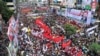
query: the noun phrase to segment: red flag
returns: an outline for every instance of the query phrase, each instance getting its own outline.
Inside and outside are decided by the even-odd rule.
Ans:
[[[48,48],[51,48],[52,44],[50,43],[48,43],[46,44]]]
[[[8,37],[11,43],[13,40],[13,35],[8,35]]]
[[[63,39],[64,38],[59,36],[54,38],[53,37],[53,41],[56,43],[58,43],[62,41]]]
[[[41,27],[44,27],[45,26],[41,19],[36,19],[35,23]]]
[[[35,23],[41,27],[43,30],[44,28],[44,31],[43,36],[49,39],[50,40],[52,40],[57,43],[60,42],[61,42],[61,39],[62,41],[64,37],[63,36],[59,36],[55,38],[54,39],[52,35],[50,35],[51,33],[51,31],[49,27],[45,24],[44,23],[41,19],[42,18],[37,18],[39,19],[36,19]]]
[[[51,31],[50,28],[45,24],[44,23],[40,18],[38,19],[36,19],[36,24],[40,26],[41,28],[45,30],[45,32],[49,33],[50,35]]]
[[[43,36],[48,39],[51,40],[52,40],[52,36],[48,33],[43,33]]]
[[[13,31],[11,27],[8,27],[7,35],[10,41],[11,41],[13,40],[13,36],[12,38],[13,34],[12,33]]]
[[[76,56],[82,56],[82,51],[79,51]]]
[[[71,40],[67,41],[69,42],[62,43],[62,48],[65,48],[71,45]]]

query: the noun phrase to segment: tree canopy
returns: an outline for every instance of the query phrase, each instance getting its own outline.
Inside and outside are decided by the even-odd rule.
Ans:
[[[67,35],[71,35],[75,33],[76,33],[76,27],[73,26],[69,24],[65,24],[64,28],[66,32]]]
[[[100,44],[96,43],[93,43],[89,46],[90,50],[93,50],[100,53]]]
[[[7,22],[13,13],[13,11],[8,8],[6,4],[7,3],[1,0],[0,1],[0,14],[2,14],[2,16],[5,21],[6,22]]]

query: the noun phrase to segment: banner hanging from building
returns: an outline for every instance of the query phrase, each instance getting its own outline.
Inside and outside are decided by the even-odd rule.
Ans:
[[[91,18],[92,16],[91,11],[85,10],[81,10],[73,9],[69,9],[67,8],[65,12],[65,18],[67,16],[73,18],[73,19],[77,19],[77,20],[86,22],[86,24],[90,24],[91,22]]]

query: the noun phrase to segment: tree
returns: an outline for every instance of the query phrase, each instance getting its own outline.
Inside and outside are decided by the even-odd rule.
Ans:
[[[100,45],[97,43],[92,43],[89,47],[90,50],[94,50],[95,52],[100,53]]]
[[[76,27],[73,26],[69,24],[65,24],[64,28],[66,32],[66,35],[69,36],[76,33]]]
[[[13,11],[9,10],[9,9],[6,4],[7,3],[1,0],[0,1],[0,14],[2,14],[2,18],[6,21],[4,22],[7,22],[13,13]]]

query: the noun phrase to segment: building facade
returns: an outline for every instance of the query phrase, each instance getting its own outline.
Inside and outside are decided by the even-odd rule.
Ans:
[[[10,10],[15,10],[13,0],[3,0],[5,3],[6,1],[6,3]]]

